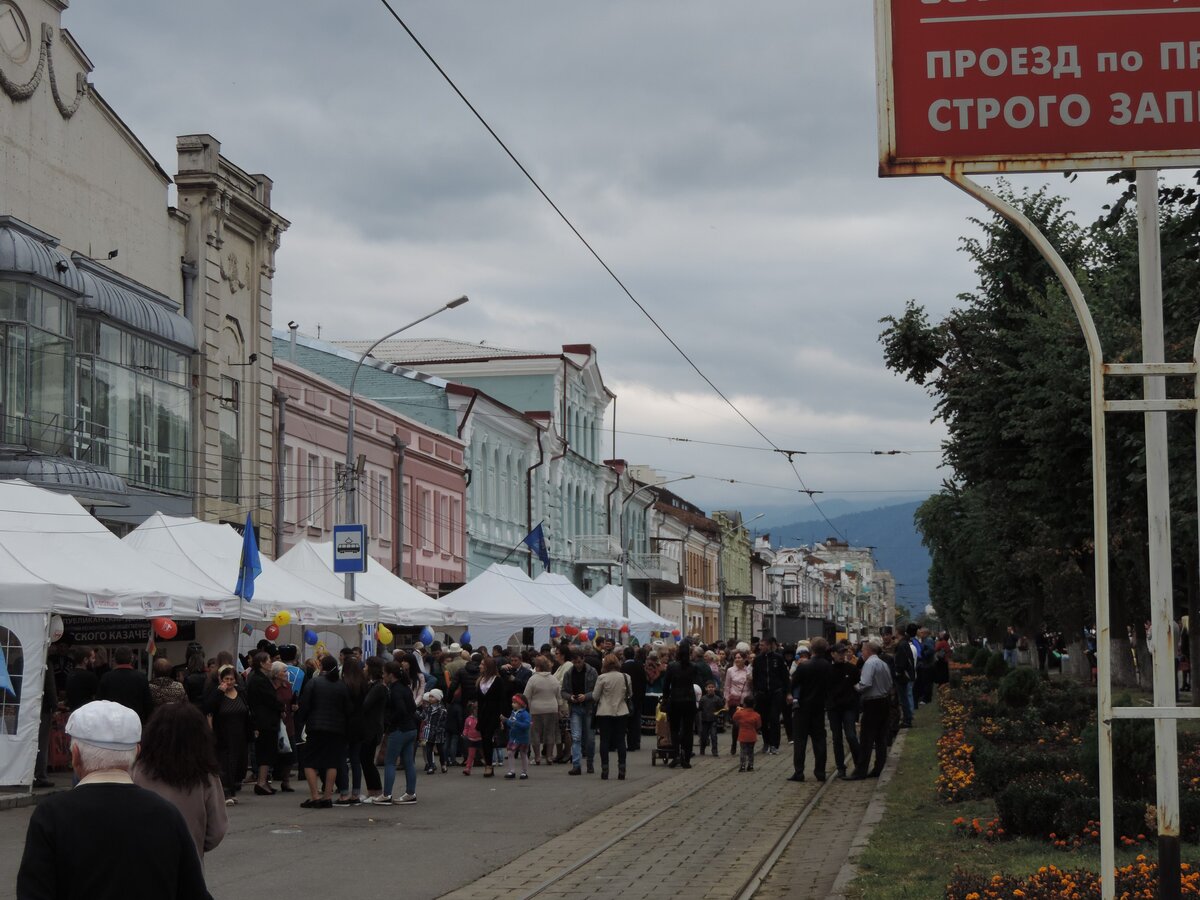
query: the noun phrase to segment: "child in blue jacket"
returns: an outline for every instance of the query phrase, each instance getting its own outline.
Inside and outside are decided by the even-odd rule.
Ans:
[[[515,766],[516,760],[520,756],[521,768],[520,778],[523,780],[528,778],[528,769],[531,716],[526,706],[526,699],[521,693],[513,696],[512,706],[513,712],[505,721],[508,733],[508,755],[506,779],[516,779]]]

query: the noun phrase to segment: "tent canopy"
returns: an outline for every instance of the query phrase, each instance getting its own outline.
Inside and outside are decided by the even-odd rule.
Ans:
[[[619,629],[620,625],[628,621],[617,612],[611,610],[596,602],[581,591],[563,574],[546,572],[539,576],[533,583],[548,590],[568,608],[576,611],[574,615],[567,614],[565,621],[580,625],[612,629]]]
[[[188,618],[199,617],[205,608],[215,608],[232,599],[231,590],[177,568],[162,568],[109,531],[71,496],[38,488],[19,480],[0,481],[0,589],[7,612],[53,612],[68,615],[103,615],[138,618],[173,615]]]
[[[492,564],[489,568],[466,584],[441,598],[455,613],[459,613],[467,622],[475,646],[507,645],[511,637],[526,628],[534,628],[534,645],[545,643],[549,638],[549,628],[553,623],[553,616],[530,598],[534,585],[523,572],[515,567]]]
[[[466,624],[465,617],[455,614],[445,602],[428,596],[378,564],[374,564],[355,576],[355,591],[357,599],[376,606],[380,621],[406,626],[425,626],[438,627]],[[332,542],[301,541],[285,553],[276,561],[278,565],[296,577],[326,592],[335,593],[342,590],[345,576],[332,572],[333,551]]]
[[[628,607],[631,633],[642,643],[649,642],[652,631],[669,631],[679,626],[669,620],[655,613],[630,593],[628,600]],[[622,611],[622,586],[609,584],[592,596],[591,600],[619,616]]]
[[[205,522],[192,517],[178,518],[155,514],[122,540],[141,555],[172,571],[183,572],[197,579],[204,578],[213,589],[231,591],[236,582],[240,564],[243,538],[229,525]],[[253,599],[242,604],[241,616],[250,621],[268,621],[281,609],[291,612],[298,625],[355,624],[362,621],[374,620],[377,610],[373,604],[353,603],[336,594],[319,588],[293,575],[273,561],[263,557],[261,561],[262,571],[255,579]],[[236,618],[238,614],[236,597],[226,618]]]

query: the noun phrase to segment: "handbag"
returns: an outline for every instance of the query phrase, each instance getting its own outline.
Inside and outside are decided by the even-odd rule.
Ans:
[[[286,727],[282,719],[279,724],[278,743],[278,752],[281,754],[288,754],[292,752],[292,746],[287,733]]]
[[[637,715],[634,704],[634,700],[632,694],[631,681],[630,676],[626,674],[624,678],[626,686],[625,702],[628,715],[632,716]]]

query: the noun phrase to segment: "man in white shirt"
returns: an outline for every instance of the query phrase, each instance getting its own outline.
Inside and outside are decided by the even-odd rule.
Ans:
[[[860,755],[853,773],[846,780],[858,780],[868,777],[878,777],[886,761],[887,749],[887,726],[889,707],[889,698],[893,682],[890,668],[882,656],[882,645],[879,640],[873,638],[864,643],[862,650],[864,663],[856,689],[859,693],[862,701],[862,714],[859,739]],[[875,766],[868,771],[872,748],[875,753]]]

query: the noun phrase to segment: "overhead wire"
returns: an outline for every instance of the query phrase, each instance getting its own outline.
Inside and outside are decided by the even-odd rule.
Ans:
[[[388,0],[379,0],[450,87],[534,188],[633,304],[710,388],[756,433],[776,452],[783,454],[810,502],[826,522],[840,536],[844,537],[824,512],[807,486],[794,461],[795,452],[782,449],[756,425],[717,385],[698,365],[637,298],[616,273],[545,190],[492,127],[420,40]]]

